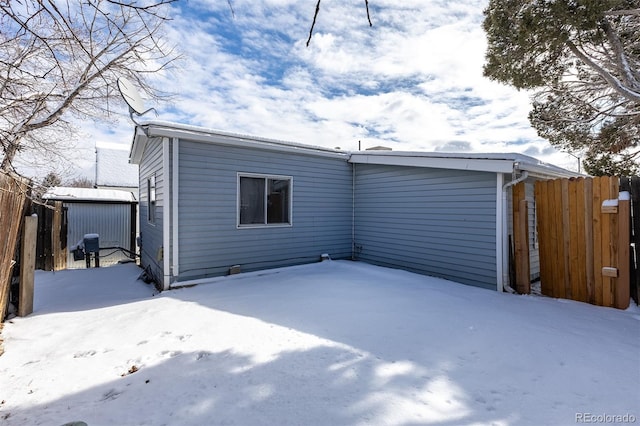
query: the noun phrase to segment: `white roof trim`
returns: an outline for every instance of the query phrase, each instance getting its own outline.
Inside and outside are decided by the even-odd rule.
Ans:
[[[233,133],[176,123],[157,121],[150,121],[136,126],[130,153],[129,161],[136,164],[140,163],[148,140],[157,137],[177,138],[184,140],[273,151],[347,159],[352,164],[373,164],[478,171],[497,173],[510,173],[514,171],[527,171],[533,176],[544,178],[573,177],[582,175],[540,161],[535,158],[515,153],[457,153],[423,152],[379,151],[360,151],[349,153],[344,151],[322,147]]]
[[[540,161],[535,158],[520,154],[510,153],[451,153],[429,152],[364,152],[360,151],[351,153],[349,161],[356,164],[371,164],[404,166],[462,170],[480,171],[498,173],[511,173],[515,170],[527,171],[532,175],[544,178],[571,177],[582,175]]]
[[[407,154],[402,155],[382,155],[353,153],[349,161],[356,164],[369,164],[390,165],[433,168],[460,170],[467,170],[500,173],[512,173],[514,165],[514,160],[496,159],[449,158],[439,157],[430,157]]]
[[[232,133],[173,123],[157,122],[148,122],[136,127],[130,158],[130,162],[139,163],[143,152],[146,139],[156,137],[165,137],[231,146],[292,153],[339,158],[348,158],[348,153],[339,150],[290,142]]]

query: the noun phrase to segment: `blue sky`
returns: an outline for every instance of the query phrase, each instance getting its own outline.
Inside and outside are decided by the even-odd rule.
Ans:
[[[156,77],[155,84],[176,95],[169,103],[145,105],[158,109],[158,119],[265,137],[351,150],[379,145],[389,146],[395,150],[494,152],[519,152],[574,170],[578,167],[575,158],[556,151],[530,127],[527,117],[530,107],[529,94],[491,81],[481,76],[487,40],[481,26],[486,0],[369,0],[373,28],[368,25],[363,0],[323,0],[310,47],[306,43],[317,0],[232,0],[233,15],[226,0],[179,0],[173,7],[166,31],[169,39],[179,46],[185,58],[171,71]],[[93,141],[130,144],[133,128],[123,103],[121,116],[114,123],[86,126],[86,141],[76,152],[75,163],[88,174],[94,160]]]

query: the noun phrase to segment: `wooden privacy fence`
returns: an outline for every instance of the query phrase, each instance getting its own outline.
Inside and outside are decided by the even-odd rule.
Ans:
[[[15,252],[18,239],[23,218],[23,212],[28,196],[29,180],[12,174],[0,172],[0,323],[4,320],[6,308],[8,304]]]
[[[627,309],[630,297],[630,202],[627,198],[619,200],[619,179],[615,177],[561,179],[535,182],[535,199],[539,248],[541,290],[544,295],[575,300],[603,306]],[[514,238],[518,248],[517,227],[521,226],[514,214]],[[513,205],[523,206],[514,191]],[[516,259],[516,270],[519,263]]]

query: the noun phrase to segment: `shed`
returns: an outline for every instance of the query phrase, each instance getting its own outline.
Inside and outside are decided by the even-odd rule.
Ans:
[[[575,174],[520,154],[456,154],[388,151],[361,151],[353,153],[172,123],[153,121],[136,126],[129,160],[140,166],[140,203],[141,263],[164,290],[203,278],[241,271],[251,271],[317,261],[324,252],[337,259],[352,259],[441,277],[472,285],[501,291],[508,283],[508,251],[510,187],[514,182],[525,181],[531,186],[534,180],[570,176]]]
[[[98,234],[100,247],[100,266],[106,266],[124,260],[131,260],[136,250],[136,220],[137,202],[132,192],[112,189],[78,188],[72,187],[52,187],[44,194],[43,199],[50,201],[61,201],[66,214],[67,234],[67,242],[70,247],[81,241],[86,234]],[[72,252],[68,252],[67,269],[77,269],[86,267],[85,261],[75,261]]]

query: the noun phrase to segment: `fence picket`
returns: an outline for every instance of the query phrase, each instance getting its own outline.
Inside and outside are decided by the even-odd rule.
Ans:
[[[593,266],[594,274],[594,304],[602,306],[603,302],[604,277],[602,275],[603,260],[602,241],[602,220],[601,207],[603,199],[601,186],[599,180],[593,181],[593,201],[592,206],[593,210],[594,250],[594,262]]]
[[[585,178],[580,178],[575,181],[573,193],[576,199],[575,208],[577,213],[575,216],[575,231],[576,238],[574,246],[576,253],[577,265],[576,278],[574,281],[575,286],[573,290],[577,301],[588,302],[587,289],[587,276],[586,271],[588,265],[586,259],[586,235],[585,231],[586,211],[584,210],[585,202]]]
[[[583,204],[585,213],[583,227],[584,231],[585,267],[585,280],[586,286],[585,301],[589,303],[595,303],[594,289],[595,287],[595,278],[594,265],[595,261],[594,250],[594,230],[593,226],[594,222],[593,201],[594,196],[592,179],[584,179]]]
[[[603,267],[611,267],[613,262],[612,256],[611,237],[611,215],[607,214],[603,216],[601,207],[600,209],[600,213],[602,217],[602,251]],[[613,302],[613,281],[611,277],[603,276],[602,301],[602,306],[611,306]],[[603,201],[611,199],[611,190],[608,176],[600,179]]]

